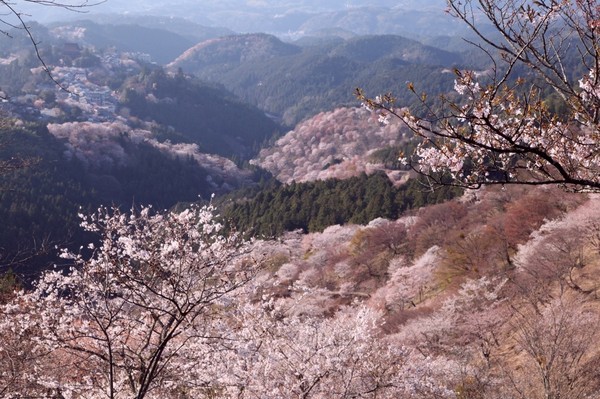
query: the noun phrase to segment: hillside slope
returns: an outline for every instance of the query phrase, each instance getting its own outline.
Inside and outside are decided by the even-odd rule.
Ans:
[[[194,40],[164,29],[147,27],[136,25],[118,24],[99,24],[89,21],[79,21],[62,24],[54,24],[50,32],[58,38],[69,42],[76,43],[83,47],[92,46],[100,51],[111,47],[120,52],[137,52],[149,54],[152,61],[162,64],[170,62],[188,48],[194,44]]]
[[[475,397],[496,398],[541,398],[550,391],[566,397],[597,397],[598,382],[600,304],[598,300],[600,271],[598,235],[600,220],[600,196],[570,195],[554,189],[510,188],[470,192],[460,200],[423,208],[398,220],[376,219],[367,226],[331,226],[323,232],[304,235],[290,233],[270,248],[269,274],[262,280],[262,296],[275,298],[270,303],[289,317],[329,317],[355,308],[357,302],[381,313],[385,342],[406,349],[411,363],[421,365],[401,376],[402,383],[411,384],[412,378],[427,379],[427,389],[449,398]],[[553,364],[546,367],[546,359],[552,359]],[[553,385],[543,384],[549,377]]]
[[[333,111],[320,113],[296,126],[293,130],[281,137],[271,146],[261,150],[257,159],[251,162],[270,172],[283,183],[301,182],[334,178],[343,179],[363,173],[371,173],[376,170],[386,170],[385,165],[378,163],[372,163],[371,153],[384,147],[395,147],[405,142],[411,134],[397,119],[386,125],[379,124],[376,115],[364,109],[358,108],[340,108]],[[396,182],[403,176],[396,171],[388,170],[389,176]]]
[[[418,102],[414,95],[406,87],[408,81],[420,82],[417,90],[428,92],[431,96],[452,91],[453,76],[447,72],[455,65],[462,63],[460,54],[447,52],[398,36],[372,36],[351,38],[347,40],[324,40],[305,47],[285,43],[274,37],[262,34],[249,34],[216,39],[200,43],[188,50],[167,67],[173,72],[181,68],[184,72],[193,74],[204,80],[220,83],[242,99],[272,114],[281,117],[289,127],[319,112],[332,110],[337,107],[356,103],[353,93],[356,87],[362,87],[370,93],[395,92],[401,105],[408,105]]]
[[[243,102],[220,87],[208,85],[180,74],[170,76],[161,69],[145,71],[128,79],[120,90],[120,107],[132,116],[148,121],[154,121],[172,132],[164,135],[163,139],[168,139],[174,142],[181,142],[197,144],[202,152],[216,154],[227,157],[244,160],[252,158],[258,151],[262,143],[279,134],[281,127],[261,111]]]
[[[251,172],[239,169],[233,161],[217,155],[202,153],[197,145],[192,143],[176,143],[157,139],[162,132],[153,125],[133,129],[121,120],[113,122],[70,122],[45,126],[18,121],[13,125],[4,126],[0,132],[0,160],[20,159],[31,160],[31,167],[0,173],[0,217],[2,224],[0,235],[0,270],[8,264],[19,274],[34,274],[48,267],[49,263],[56,262],[57,252],[54,245],[79,247],[88,238],[80,231],[78,213],[89,212],[101,205],[109,205],[125,209],[149,204],[159,209],[168,209],[182,202],[208,201],[212,195],[228,192],[253,180]],[[31,258],[35,254],[43,256]]]

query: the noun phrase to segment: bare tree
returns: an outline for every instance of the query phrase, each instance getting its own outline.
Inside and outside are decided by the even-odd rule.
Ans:
[[[600,360],[595,345],[598,334],[599,320],[597,312],[591,303],[587,303],[580,298],[569,298],[562,296],[553,300],[540,311],[527,307],[515,311],[514,326],[514,335],[515,349],[523,358],[523,368],[532,372],[517,374],[509,371],[506,375],[518,397],[525,398],[555,399],[564,398],[598,398],[600,386]]]

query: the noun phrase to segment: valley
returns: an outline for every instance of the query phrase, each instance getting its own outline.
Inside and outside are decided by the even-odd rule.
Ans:
[[[600,284],[600,155],[598,148],[600,58],[597,43],[599,12],[593,1],[555,3],[544,1],[486,9],[486,2],[430,1],[179,1],[175,6],[151,0],[109,1],[77,13],[61,14],[63,7],[22,8],[39,19],[6,26],[0,46],[0,398],[288,398],[591,399],[600,398]]]

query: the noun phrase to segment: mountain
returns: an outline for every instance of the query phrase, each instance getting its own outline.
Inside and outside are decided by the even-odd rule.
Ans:
[[[22,53],[26,49],[31,49],[31,39],[26,32],[18,27],[7,27],[3,40],[0,40],[0,56],[4,57],[8,56],[12,53],[18,52]],[[28,26],[29,31],[34,39],[35,38],[38,43],[38,47],[43,48],[56,42],[53,37],[49,32],[49,28],[36,22],[32,21]]]
[[[178,57],[174,62],[169,65],[172,68],[181,68],[185,71],[191,71],[202,70],[206,68],[216,67],[215,72],[223,68],[233,68],[245,62],[251,62],[259,60],[266,60],[277,57],[282,57],[297,54],[301,52],[300,47],[285,43],[278,39],[274,36],[265,34],[248,34],[246,35],[236,35],[212,39],[199,43],[190,48]]]
[[[454,35],[458,36],[468,33],[462,24],[458,24],[451,17],[444,13],[444,6],[425,7],[414,9],[398,5],[392,8],[380,7],[364,7],[350,8],[317,14],[308,19],[298,27],[298,31],[307,34],[326,28],[343,28],[351,31],[358,35],[389,34],[403,35],[412,38],[424,38],[434,35]]]
[[[81,97],[61,92],[56,86],[48,82],[45,74],[34,75],[16,61],[5,67],[16,82],[20,69],[29,73],[24,78],[29,94],[23,94],[20,87],[9,101],[2,102],[3,112],[10,113],[10,118],[3,118],[0,129],[0,164],[21,158],[30,162],[30,167],[0,173],[0,216],[3,226],[0,236],[0,269],[12,257],[23,254],[27,260],[27,273],[38,271],[57,259],[46,252],[54,254],[53,245],[78,246],[85,238],[79,229],[77,214],[95,209],[101,204],[127,208],[142,204],[166,210],[178,204],[207,200],[214,194],[222,194],[253,182],[256,178],[251,170],[242,170],[232,159],[240,163],[255,156],[262,143],[280,134],[280,126],[258,109],[243,103],[222,87],[204,84],[182,74],[169,76],[158,67],[142,66],[123,55],[97,56],[87,48],[86,55],[97,60],[91,66],[61,66],[53,69],[54,76],[77,90]],[[127,74],[120,89],[110,89],[106,84],[113,74]],[[41,244],[44,248],[44,256],[31,260],[29,254],[38,253]],[[57,45],[51,59],[58,58],[61,54]]]
[[[214,26],[225,27],[233,31],[242,33],[265,32],[284,37],[299,37],[323,28],[342,27],[358,34],[400,33],[410,35],[438,35],[444,32],[460,32],[460,24],[452,23],[452,18],[444,13],[445,4],[443,0],[413,1],[374,0],[370,1],[322,1],[308,0],[292,2],[288,1],[255,1],[235,0],[214,2],[206,0],[180,0],[168,3],[145,0],[115,1],[108,3],[98,3],[82,10],[92,19],[95,15],[125,15],[129,18],[142,18],[146,16],[177,19],[206,26]],[[27,15],[32,15],[37,20],[45,23],[51,21],[81,19],[81,13],[69,12],[59,7],[37,7],[31,4],[25,3],[19,5],[18,10]],[[104,21],[114,25],[122,22]]]
[[[190,39],[196,43],[211,38],[230,35],[236,33],[229,29],[217,26],[207,26],[200,23],[194,22],[184,16],[182,17],[127,13],[123,14],[111,13],[104,14],[95,12],[86,14],[86,19],[101,25],[132,25],[155,29],[165,30]]]
[[[161,64],[165,64],[173,60],[184,51],[194,44],[194,40],[164,29],[146,27],[137,25],[116,24],[98,24],[91,21],[77,21],[64,24],[52,24],[51,32],[59,39],[76,43],[83,47],[93,46],[98,49],[114,48],[120,52],[136,52],[150,54],[151,60]]]
[[[398,59],[409,63],[429,65],[450,65],[457,64],[463,61],[459,53],[446,51],[430,46],[424,45],[418,41],[395,35],[369,35],[351,38],[340,44],[330,51],[330,56],[339,56],[366,63],[370,63],[385,59]]]
[[[308,117],[325,110],[332,110],[337,106],[356,104],[353,94],[354,88],[359,87],[376,94],[391,91],[398,96],[400,105],[409,105],[418,99],[405,88],[408,81],[420,82],[418,91],[425,91],[432,95],[452,90],[453,76],[447,73],[452,67],[464,62],[459,53],[451,53],[396,35],[356,37],[345,40],[338,39],[314,42],[303,47],[285,43],[275,37],[262,34],[251,34],[214,39],[200,43],[187,51],[166,67],[173,72],[179,69],[197,76],[201,79],[221,84],[245,101],[255,105],[269,113],[282,118],[283,122],[291,126]]]

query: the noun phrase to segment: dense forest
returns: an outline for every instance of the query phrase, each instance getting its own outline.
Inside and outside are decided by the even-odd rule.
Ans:
[[[376,218],[396,219],[407,210],[445,201],[461,193],[459,189],[448,187],[440,187],[434,191],[423,182],[415,179],[395,188],[384,173],[376,173],[369,176],[363,173],[359,176],[342,180],[332,179],[301,183],[282,184],[273,179],[253,188],[238,191],[223,202],[222,217],[229,227],[252,236],[263,237],[277,237],[286,231],[301,230],[305,232],[318,232],[331,225],[352,223],[357,224],[365,224]]]

